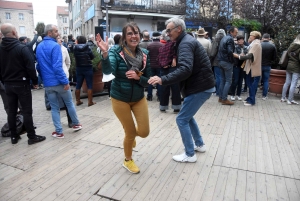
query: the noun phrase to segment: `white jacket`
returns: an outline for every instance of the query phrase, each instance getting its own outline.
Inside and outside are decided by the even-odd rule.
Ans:
[[[63,61],[63,69],[67,77],[68,79],[69,77],[70,61],[70,59],[67,48],[65,48],[62,44],[61,46]]]

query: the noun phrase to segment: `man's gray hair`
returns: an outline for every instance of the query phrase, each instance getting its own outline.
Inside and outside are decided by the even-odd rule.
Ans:
[[[48,33],[48,31],[52,31],[54,26],[57,26],[52,24],[47,24],[44,29],[44,33],[47,37]]]
[[[175,26],[175,27],[180,26],[181,26],[182,30],[184,31],[186,30],[186,26],[184,21],[181,19],[177,17],[172,17],[174,18],[171,18],[165,22],[166,27],[169,23],[173,22]]]
[[[93,33],[92,35],[91,33],[88,37],[88,39],[93,39],[94,37]]]
[[[166,31],[167,30],[163,30],[161,35],[162,39],[166,41],[170,40],[169,36],[167,36]]]

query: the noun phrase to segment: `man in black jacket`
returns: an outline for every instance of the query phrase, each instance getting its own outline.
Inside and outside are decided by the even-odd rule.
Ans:
[[[160,77],[156,76],[150,78],[148,82],[150,84],[156,84],[169,85],[180,81],[181,92],[184,98],[184,101],[181,109],[177,116],[176,120],[182,139],[185,148],[185,152],[179,155],[172,156],[174,161],[181,162],[196,162],[197,158],[194,151],[205,152],[206,148],[200,133],[197,123],[193,117],[204,103],[209,99],[211,95],[215,90],[215,82],[209,58],[203,46],[194,38],[185,32],[186,28],[184,21],[178,18],[172,18],[166,21],[166,32],[172,41],[176,41],[177,57],[177,69],[171,73]]]
[[[28,42],[28,41],[26,36],[23,36],[19,38],[19,41],[25,45],[26,45],[29,50],[31,54],[34,58],[35,61],[35,56],[33,47],[36,42],[37,42],[38,36],[37,31],[32,32],[34,33],[34,37],[32,41]]]
[[[269,87],[269,80],[272,62],[276,60],[277,52],[275,45],[270,42],[269,43],[270,37],[270,35],[266,33],[266,34],[263,35],[263,40],[261,44],[262,48],[262,73],[263,91],[263,95],[262,93],[263,98],[261,99],[265,100],[267,99],[267,95]]]
[[[235,103],[227,99],[228,93],[230,89],[232,81],[232,76],[234,61],[233,54],[235,50],[235,46],[234,39],[237,36],[238,30],[236,27],[232,26],[229,31],[229,33],[227,36],[223,37],[221,41],[219,46],[218,57],[219,65],[221,72],[219,91],[219,102],[223,105],[232,105]]]
[[[47,139],[43,136],[36,135],[34,128],[32,114],[32,98],[30,84],[30,80],[32,80],[34,87],[37,88],[37,81],[38,81],[34,64],[34,60],[31,54],[26,46],[20,43],[18,39],[18,35],[15,27],[12,24],[6,23],[1,26],[1,31],[4,36],[3,40],[0,47],[0,81],[4,83],[5,87],[5,91],[8,99],[9,108],[8,119],[9,128],[11,132],[11,140],[12,144],[16,144],[20,138],[19,134],[16,133],[16,117],[18,106],[18,100],[22,107],[22,113],[24,117],[24,123],[27,133],[29,146],[30,145]]]

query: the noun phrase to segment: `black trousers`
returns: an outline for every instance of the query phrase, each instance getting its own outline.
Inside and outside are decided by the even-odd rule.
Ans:
[[[31,139],[35,138],[36,134],[34,128],[32,114],[32,96],[31,91],[30,84],[26,85],[11,85],[5,84],[5,91],[7,96],[9,109],[8,118],[9,130],[10,128],[11,133],[11,137],[17,137],[18,135],[16,132],[16,117],[18,109],[18,101],[19,101],[22,108],[22,112],[24,119],[24,125],[26,129],[28,138]]]

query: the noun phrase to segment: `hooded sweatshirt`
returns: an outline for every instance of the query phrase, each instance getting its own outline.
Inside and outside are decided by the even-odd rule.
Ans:
[[[34,59],[26,46],[20,43],[18,39],[14,38],[3,38],[0,48],[0,80],[6,84],[11,85],[19,85],[30,84],[30,78],[34,84],[32,85],[37,85],[38,81],[34,64]]]
[[[291,73],[300,73],[300,44],[298,43],[292,43],[288,49],[288,65],[286,70]]]

